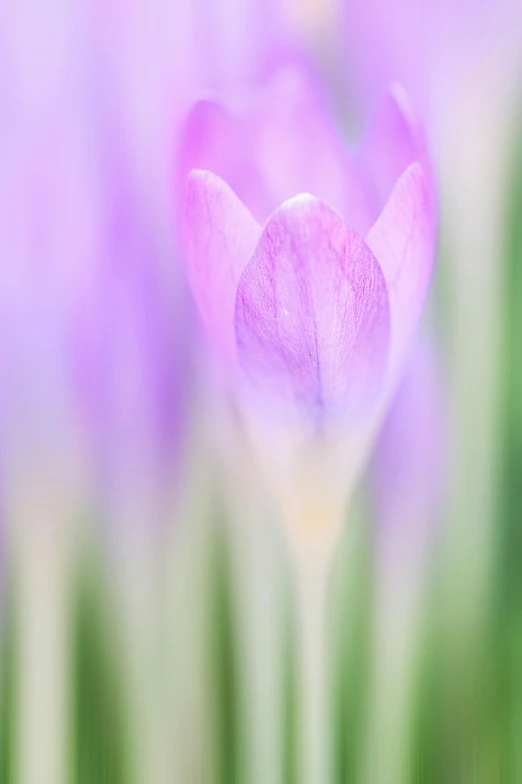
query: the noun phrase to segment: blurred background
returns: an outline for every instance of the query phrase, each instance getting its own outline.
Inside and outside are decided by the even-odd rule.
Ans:
[[[260,83],[280,64],[297,56],[316,76],[339,132],[352,147],[389,84],[403,84],[425,129],[438,188],[440,228],[436,269],[419,336],[344,526],[328,588],[326,734],[331,782],[521,782],[522,778],[522,324],[522,5],[516,0],[194,0],[4,0],[0,9],[0,516],[0,781],[39,784],[70,782],[269,784],[301,783],[295,595],[287,544],[225,411],[183,268],[179,159],[186,115],[200,97],[257,98]]]

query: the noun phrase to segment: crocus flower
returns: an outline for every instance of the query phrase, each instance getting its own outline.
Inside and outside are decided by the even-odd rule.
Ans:
[[[377,424],[401,366],[424,303],[434,257],[435,219],[433,184],[419,128],[403,92],[397,87],[381,108],[357,152],[348,151],[323,106],[320,93],[309,74],[291,66],[280,70],[252,101],[232,111],[210,100],[197,105],[189,118],[183,163],[189,169],[186,202],[186,262],[189,279],[204,325],[224,365],[245,419],[266,456],[289,527],[310,544],[337,527],[346,498],[362,466]]]

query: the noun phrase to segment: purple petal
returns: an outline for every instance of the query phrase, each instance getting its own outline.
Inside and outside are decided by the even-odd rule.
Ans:
[[[300,193],[311,193],[328,203],[361,233],[367,231],[375,216],[371,211],[370,193],[359,165],[350,154],[343,140],[337,131],[319,86],[307,69],[290,65],[278,71],[271,83],[258,130],[255,153],[261,163],[266,187],[274,207]]]
[[[304,412],[317,426],[326,417],[342,412],[349,416],[370,404],[381,379],[388,349],[389,325],[388,304],[385,281],[379,264],[361,237],[335,212],[323,202],[309,195],[300,195],[282,205],[267,223],[255,252],[239,281],[235,313],[239,360],[257,396],[274,411],[278,400],[283,404],[282,412],[288,412],[288,404]]]
[[[396,181],[409,165],[417,161],[429,172],[425,142],[419,125],[404,89],[399,85],[394,85],[381,103],[370,125],[360,151],[360,161],[373,187],[376,215],[381,211],[391,193]]]
[[[310,192],[324,200],[337,210],[361,233],[367,232],[380,210],[373,207],[372,194],[361,165],[349,153],[330,118],[320,90],[307,70],[292,63],[278,69],[271,80],[239,106],[234,114],[214,101],[200,101],[193,109],[185,125],[180,146],[180,170],[183,178],[190,169],[209,169],[224,179],[257,219],[262,223],[284,201],[302,192]]]
[[[436,221],[434,201],[430,180],[419,163],[413,163],[398,180],[380,216],[368,234],[367,242],[382,268],[386,282],[390,302],[391,338],[389,369],[393,376],[402,359],[418,322],[425,301],[435,255]]]
[[[180,176],[184,187],[189,170],[196,169],[210,170],[227,182],[240,199],[257,219],[264,221],[276,206],[271,204],[253,150],[253,139],[258,125],[253,119],[237,117],[217,102],[203,99],[195,105],[189,115],[183,128],[180,153]]]
[[[104,164],[97,231],[97,253],[93,255],[80,300],[74,311],[71,347],[75,392],[85,421],[95,478],[103,495],[117,505],[131,493],[133,505],[163,501],[175,482],[177,462],[183,455],[183,426],[186,400],[190,382],[189,341],[190,322],[183,304],[185,297],[176,291],[176,279],[170,279],[167,287],[161,274],[161,266],[171,255],[168,240],[149,217],[142,191],[137,185],[122,145],[115,146],[108,137],[98,151]],[[127,523],[126,516],[119,510],[117,514]],[[153,521],[156,512],[146,519]]]
[[[236,355],[234,324],[234,309],[237,284],[245,266],[252,254],[259,238],[261,229],[249,212],[227,184],[216,175],[205,171],[192,171],[188,177],[185,219],[186,223],[186,261],[190,283],[206,330],[223,355],[225,362],[234,363]]]
[[[401,0],[391,3],[386,0],[351,0],[342,4],[345,27],[345,48],[347,63],[347,72],[352,78],[355,101],[366,111],[391,82],[399,81],[407,87],[409,93],[414,96],[416,104],[422,108],[430,99],[429,85],[430,63],[433,68],[434,26],[434,7],[441,4],[416,0]],[[455,14],[458,3],[451,3]]]

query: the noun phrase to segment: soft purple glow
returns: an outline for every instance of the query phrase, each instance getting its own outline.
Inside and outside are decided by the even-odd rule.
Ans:
[[[139,173],[151,138],[130,134],[116,73],[107,68],[90,25],[95,8],[89,5],[60,17],[54,38],[43,40],[49,24],[38,30],[39,12],[26,31],[16,3],[6,8],[18,37],[1,53],[11,80],[0,79],[8,101],[7,119],[2,128],[2,180],[0,184],[0,207],[4,217],[2,278],[0,288],[0,326],[3,334],[0,367],[0,467],[4,469],[7,501],[15,524],[24,497],[47,492],[69,497],[82,490],[78,505],[98,495],[101,484],[136,497],[148,482],[154,493],[160,482],[171,492],[182,436],[188,374],[188,324],[182,288],[176,272],[175,242],[170,222],[165,221],[167,192],[158,187],[158,170],[168,171],[168,158],[157,154],[147,183]],[[170,139],[173,133],[164,110],[157,119]],[[34,57],[37,51],[44,55],[40,64]]]
[[[368,244],[381,264],[386,282],[390,305],[392,334],[389,363],[390,372],[394,372],[401,363],[421,314],[430,279],[434,255],[435,231],[433,216],[433,199],[428,178],[419,163],[413,163],[399,178],[381,214],[367,235]]]
[[[343,409],[351,413],[369,405],[373,401],[384,371],[389,331],[388,301],[385,282],[380,266],[364,241],[334,210],[313,196],[299,195],[281,205],[266,224],[256,249],[241,277],[237,291],[235,322],[240,365],[267,408],[279,400],[304,408],[310,418],[320,424]]]
[[[237,286],[247,259],[252,255],[261,233],[260,227],[227,184],[214,174],[203,171],[192,171],[188,179],[186,208],[187,234],[187,259],[189,278],[205,326],[227,364],[231,367],[237,359],[237,353],[234,326],[234,314]]]
[[[487,77],[493,72],[495,89],[503,91],[521,66],[520,32],[522,24],[522,6],[518,0],[501,0],[495,3],[488,0],[396,0],[392,4],[386,0],[338,0],[344,19],[343,49],[357,104],[367,110],[392,82],[399,82],[405,86],[433,130],[446,120],[455,125],[453,94],[482,80],[479,72]]]
[[[423,556],[428,549],[440,514],[444,484],[447,425],[441,371],[433,344],[424,337],[414,348],[406,366],[404,375],[382,429],[373,463],[377,503],[377,539],[382,556],[393,570],[408,565],[408,569],[422,572]]]
[[[322,199],[344,216],[350,215],[350,222],[360,232],[366,231],[372,223],[372,209],[370,185],[364,178],[359,161],[349,153],[327,112],[319,89],[303,70],[291,64],[281,68],[252,95],[233,100],[230,107],[214,101],[202,101],[194,107],[187,120],[181,151],[181,170],[186,173],[192,168],[211,170],[225,180],[258,220],[263,223],[278,205],[300,193],[310,193]]]
[[[369,130],[357,154],[351,154],[342,143],[323,108],[319,95],[304,73],[288,66],[273,77],[252,109],[243,104],[235,114],[215,103],[197,104],[188,121],[186,138],[181,150],[181,169],[204,165],[213,172],[197,170],[189,174],[186,207],[186,262],[193,291],[208,334],[241,386],[274,415],[293,410],[321,427],[333,414],[348,419],[365,412],[393,386],[423,307],[433,263],[436,225],[433,182],[421,131],[400,88],[388,97]]]

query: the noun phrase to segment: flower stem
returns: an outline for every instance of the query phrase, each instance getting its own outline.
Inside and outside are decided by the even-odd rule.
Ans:
[[[16,780],[23,784],[60,784],[67,780],[68,718],[70,649],[69,644],[69,551],[64,530],[59,527],[43,526],[25,529],[20,537],[19,570],[19,698],[16,734]]]
[[[328,570],[325,564],[309,566],[300,566],[298,574],[298,591],[300,630],[300,772],[299,781],[303,784],[322,784],[329,781],[328,727],[326,701],[326,664],[325,659],[326,637],[326,602],[328,579]]]

